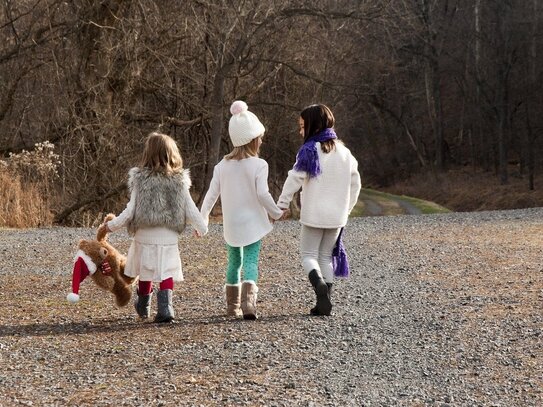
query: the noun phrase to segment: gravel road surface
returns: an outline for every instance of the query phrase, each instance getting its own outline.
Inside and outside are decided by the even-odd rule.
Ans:
[[[188,232],[179,239],[186,281],[177,285],[173,298],[178,320],[172,324],[160,325],[136,320],[133,307],[115,308],[111,295],[98,289],[89,278],[81,284],[79,304],[69,305],[64,298],[70,290],[72,265],[78,239],[93,237],[92,229],[56,228],[21,230],[0,230],[0,406],[106,406],[508,406],[543,406],[543,245],[543,208],[515,211],[353,218],[345,233],[352,271],[351,279],[336,282],[333,294],[334,309],[332,317],[309,317],[308,312],[314,297],[298,260],[299,223],[293,221],[279,222],[263,244],[260,266],[259,321],[224,319],[223,269],[226,261],[220,225],[212,225],[210,235],[194,240]],[[110,236],[110,241],[125,254],[130,241],[124,232]]]

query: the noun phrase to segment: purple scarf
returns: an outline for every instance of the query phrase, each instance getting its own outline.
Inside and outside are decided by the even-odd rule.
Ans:
[[[321,173],[321,169],[318,157],[316,142],[321,142],[337,138],[335,131],[331,128],[326,128],[326,129],[317,133],[306,141],[300,148],[297,154],[296,162],[293,168],[298,171],[303,171],[307,172],[309,177],[313,178],[317,176]]]
[[[349,278],[349,265],[346,251],[344,246],[342,237],[344,229],[345,228],[341,228],[340,232],[337,239],[336,244],[332,252],[332,259],[334,274],[334,276],[341,278]]]

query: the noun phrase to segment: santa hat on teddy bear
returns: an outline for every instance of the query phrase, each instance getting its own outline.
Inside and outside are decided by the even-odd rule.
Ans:
[[[67,300],[71,303],[77,303],[79,300],[79,291],[80,285],[89,274],[93,274],[96,272],[97,266],[88,255],[79,249],[74,258],[74,266],[72,276],[72,292],[67,295]]]

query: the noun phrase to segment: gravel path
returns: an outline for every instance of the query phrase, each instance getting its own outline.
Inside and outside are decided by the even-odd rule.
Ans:
[[[1,406],[26,405],[113,405],[216,406],[537,406],[543,404],[543,288],[542,255],[543,209],[462,214],[354,218],[347,229],[347,246],[353,271],[351,279],[335,283],[333,317],[308,317],[313,298],[306,278],[300,271],[298,256],[299,224],[291,221],[276,224],[275,231],[265,239],[262,255],[258,322],[223,319],[223,270],[225,253],[219,225],[214,225],[209,235],[199,240],[183,234],[181,244],[186,281],[175,288],[175,306],[178,318],[175,324],[161,325],[136,321],[132,307],[116,309],[109,294],[98,290],[89,279],[81,285],[81,300],[76,306],[67,304],[64,297],[70,289],[72,259],[78,239],[92,237],[93,230],[60,228],[24,230],[0,230],[0,372]],[[125,233],[111,236],[112,243],[126,253],[129,244]]]
[[[422,214],[422,211],[418,208],[406,200],[398,199],[397,201],[400,207],[404,210],[406,214],[413,214],[418,215]]]
[[[383,215],[383,208],[376,202],[370,199],[364,199],[362,201],[364,205],[364,212],[366,216],[379,216]]]

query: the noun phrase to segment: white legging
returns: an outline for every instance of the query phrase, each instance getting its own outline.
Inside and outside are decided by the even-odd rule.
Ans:
[[[310,270],[315,270],[319,271],[324,279],[328,283],[333,283],[332,252],[339,234],[341,228],[333,229],[328,229],[316,228],[302,225],[300,242],[300,247],[303,269],[309,274]]]

